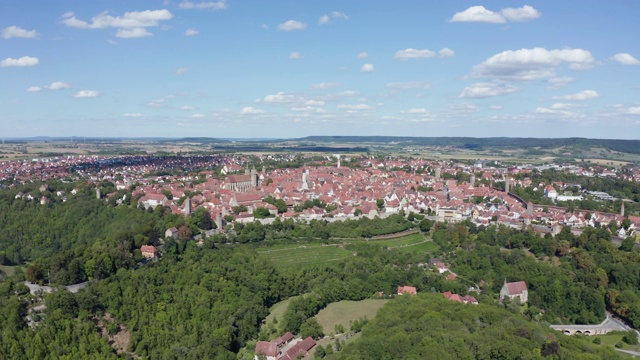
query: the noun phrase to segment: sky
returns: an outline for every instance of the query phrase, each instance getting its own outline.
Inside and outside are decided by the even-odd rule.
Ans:
[[[3,0],[0,9],[0,135],[4,137],[47,136],[137,137],[292,138],[321,135],[519,137],[569,137],[640,139],[640,29],[638,1],[568,0],[558,1],[458,1],[424,0],[390,1],[235,0],[99,1],[73,0]]]

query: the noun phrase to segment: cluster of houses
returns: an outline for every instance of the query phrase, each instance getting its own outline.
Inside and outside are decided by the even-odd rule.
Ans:
[[[301,358],[307,355],[308,353],[317,343],[310,337],[303,339],[294,337],[293,333],[287,332],[287,333],[271,341],[258,341],[255,348],[255,360],[260,360],[262,355],[267,360],[293,360]]]

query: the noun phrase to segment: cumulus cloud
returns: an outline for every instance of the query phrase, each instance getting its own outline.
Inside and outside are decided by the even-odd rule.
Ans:
[[[524,5],[523,7],[519,8],[506,8],[501,10],[501,14],[509,21],[518,22],[531,20],[536,19],[540,17],[540,13],[533,7],[528,5]]]
[[[431,87],[431,83],[424,81],[412,81],[410,82],[396,82],[388,83],[387,82],[386,87],[394,89],[399,89],[403,90],[412,89],[427,89]]]
[[[345,13],[337,11],[333,11],[330,15],[324,15],[320,16],[318,23],[321,25],[329,24],[331,19],[339,19],[348,20],[349,18]]]
[[[205,115],[197,113],[192,115],[191,114],[191,118],[195,118],[197,119],[204,118],[205,116]]]
[[[539,18],[540,14],[536,9],[528,5],[526,5],[520,8],[506,8],[498,12],[491,11],[482,6],[472,6],[461,12],[455,13],[449,22],[471,22],[494,23],[499,24],[509,22],[519,22],[531,20]]]
[[[455,55],[455,51],[454,51],[451,49],[447,48],[443,48],[438,52],[439,56],[444,58],[448,57],[452,57]]]
[[[153,34],[147,31],[145,28],[141,27],[136,27],[138,28],[124,29],[120,29],[117,31],[115,36],[121,38],[139,38],[152,36]]]
[[[640,60],[627,53],[618,53],[613,56],[612,59],[622,64],[627,65],[640,65]]]
[[[291,52],[289,56],[290,59],[300,59],[302,58],[301,53],[293,51],[295,52]]]
[[[26,89],[27,92],[39,92],[43,89],[41,87],[37,86],[32,86]]]
[[[510,94],[519,90],[516,87],[511,85],[498,83],[476,83],[464,88],[459,97],[464,98],[472,98],[479,99]]]
[[[278,30],[287,31],[298,30],[302,30],[306,28],[306,24],[303,23],[295,20],[289,20],[277,26]]]
[[[150,10],[127,12],[122,16],[113,16],[108,14],[108,12],[104,12],[92,18],[91,22],[87,22],[76,18],[73,12],[64,14],[61,21],[64,24],[70,27],[85,29],[126,28],[153,27],[158,26],[161,21],[169,20],[174,17],[171,12],[165,9],[159,10]]]
[[[307,106],[321,106],[325,105],[325,101],[319,100],[309,100],[305,102],[306,107]]]
[[[193,28],[188,28],[184,33],[184,35],[189,36],[194,36],[198,34],[199,34],[199,32],[198,30]]]
[[[330,82],[325,82],[323,83],[315,84],[310,87],[313,89],[329,89],[339,87],[342,85],[340,83]]]
[[[197,3],[190,1],[183,1],[177,6],[181,9],[199,9],[218,10],[222,10],[227,8],[226,1],[204,1]]]
[[[122,117],[139,118],[143,116],[143,114],[141,113],[126,113],[122,115],[124,116]]]
[[[368,64],[363,64],[360,70],[362,72],[373,72],[374,70],[374,65],[372,64],[366,63]]]
[[[283,92],[278,92],[278,93],[265,96],[262,100],[259,100],[259,102],[270,103],[268,104],[279,103],[283,104],[288,103],[300,102],[301,100],[300,96],[296,94],[292,94]]]
[[[29,67],[37,65],[39,63],[39,59],[36,57],[24,56],[16,59],[14,58],[7,58],[1,61],[0,62],[0,67]]]
[[[398,51],[394,54],[394,58],[400,60],[405,61],[411,59],[430,58],[436,56],[436,54],[434,51],[425,49],[421,50],[410,48]]]
[[[180,109],[182,110],[189,111],[196,109],[194,107],[185,105],[186,106],[182,106]]]
[[[506,19],[499,13],[494,12],[487,9],[483,6],[473,6],[461,12],[455,13],[449,22],[474,22],[497,23],[505,23]]]
[[[99,96],[99,92],[98,91],[90,90],[83,90],[76,92],[74,95],[75,98],[93,98]]]
[[[265,112],[262,110],[256,109],[252,107],[245,107],[241,109],[240,114],[261,114]]]
[[[78,19],[73,12],[65,13],[62,17],[61,23],[69,27],[84,29],[98,29],[115,28],[119,29],[116,34],[117,37],[124,38],[134,38],[147,37],[153,35],[145,28],[159,26],[161,21],[169,20],[173,18],[173,14],[167,9],[150,10],[126,12],[121,16],[112,16],[107,12],[103,12],[93,17],[90,22]]]
[[[533,48],[531,49],[509,50],[495,55],[478,65],[474,66],[474,71],[476,76],[485,77],[491,77],[503,79],[523,81],[540,79],[554,77],[556,69],[563,64],[567,64],[570,69],[577,70],[582,70],[591,67],[595,61],[593,57],[589,51],[581,49],[561,49],[549,50],[542,48]]]
[[[176,70],[176,75],[178,75],[179,76],[184,74],[188,72],[188,69],[185,67],[181,67],[177,69]]]
[[[26,30],[16,26],[10,26],[2,30],[1,37],[5,39],[16,38],[28,38],[33,39],[38,38],[39,34],[36,30]]]
[[[48,89],[51,90],[58,90],[70,88],[71,86],[69,83],[56,81],[45,87]]]
[[[356,56],[359,58],[366,58],[368,57],[368,53],[366,52],[361,52]]]
[[[555,98],[553,99],[572,100],[577,101],[581,101],[593,99],[599,97],[600,95],[597,91],[591,90],[586,90],[573,94],[562,96],[553,97]]]

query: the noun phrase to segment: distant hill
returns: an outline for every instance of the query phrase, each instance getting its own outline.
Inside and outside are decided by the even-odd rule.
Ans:
[[[409,137],[387,136],[310,136],[294,140],[299,141],[322,143],[330,143],[334,142],[345,143],[399,143],[404,145],[441,146],[451,146],[472,149],[481,149],[486,147],[497,148],[503,147],[508,148],[530,148],[539,147],[549,149],[563,146],[570,147],[587,147],[589,148],[600,147],[615,151],[630,153],[640,153],[640,140],[589,139],[585,138],[526,138],[506,137],[484,138],[458,137]]]

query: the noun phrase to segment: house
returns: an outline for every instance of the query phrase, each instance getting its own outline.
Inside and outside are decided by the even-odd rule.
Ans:
[[[178,231],[176,227],[172,227],[168,229],[167,229],[165,233],[165,237],[166,239],[170,238],[177,239],[178,235]]]
[[[254,359],[257,360],[259,359],[259,355],[265,356],[267,360],[275,360],[279,350],[277,343],[273,342],[262,341],[258,341],[255,348],[255,354]]]
[[[316,344],[316,343],[310,336],[297,343],[285,352],[278,360],[294,360],[300,358],[305,357],[308,353]]]
[[[156,247],[151,245],[142,245],[141,250],[142,256],[148,259],[153,259],[157,257],[157,253],[158,251]]]
[[[528,299],[528,291],[526,283],[524,281],[512,282],[508,283],[505,279],[505,282],[500,292],[500,300],[502,301],[507,298],[511,301],[517,300],[521,304],[527,303]]]
[[[401,286],[399,287],[398,288],[397,295],[402,295],[406,293],[406,294],[415,295],[417,294],[417,291],[415,287],[411,286]]]

